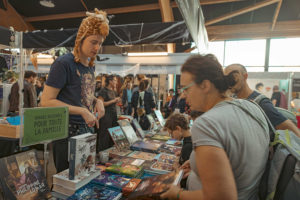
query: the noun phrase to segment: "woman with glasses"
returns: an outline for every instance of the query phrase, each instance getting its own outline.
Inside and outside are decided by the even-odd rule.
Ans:
[[[214,56],[210,55],[199,55],[191,57],[184,63],[181,69],[181,79],[182,89],[192,110],[196,110],[205,113],[196,119],[191,129],[193,148],[190,158],[182,167],[188,177],[187,186],[188,190],[184,191],[177,186],[170,186],[169,190],[160,196],[163,198],[185,200],[218,199],[224,199],[228,200],[235,199],[258,199],[258,186],[266,165],[269,149],[269,139],[267,123],[262,113],[257,106],[248,101],[229,98],[226,94],[227,89],[231,87],[235,84],[235,70],[227,76],[224,75],[222,67]],[[252,118],[244,109],[248,110],[256,119]]]

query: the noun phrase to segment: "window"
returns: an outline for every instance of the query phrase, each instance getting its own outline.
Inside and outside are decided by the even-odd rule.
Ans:
[[[245,66],[264,66],[265,62],[265,57],[266,41],[267,40],[264,39],[260,40],[248,40],[230,41],[226,41],[225,44],[225,66],[235,63],[239,63]]]
[[[283,39],[271,39],[270,44],[270,50],[269,65],[272,66],[300,66],[300,58],[299,54],[300,50],[300,38],[285,38]]]
[[[207,50],[206,54],[211,54],[215,55],[222,66],[224,65],[224,41],[217,41],[215,42],[209,42],[208,52]],[[194,49],[191,53],[198,53],[198,49]],[[195,46],[195,44],[191,45],[194,46]]]

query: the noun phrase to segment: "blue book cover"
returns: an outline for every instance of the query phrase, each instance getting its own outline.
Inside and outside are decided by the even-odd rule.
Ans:
[[[110,174],[103,172],[102,171],[101,175],[91,181],[92,183],[101,185],[106,186],[111,188],[116,189],[121,191],[122,189],[130,180],[129,178],[126,178],[121,175],[114,174]]]
[[[122,194],[120,192],[110,189],[106,187],[101,186],[97,184],[90,183],[88,184],[75,192],[77,193],[74,194],[66,200],[89,200],[97,200],[101,199],[110,200],[116,200],[120,199]]]
[[[159,147],[160,149],[161,144],[152,142],[150,141],[139,141],[135,142],[132,146],[131,144],[131,148],[132,150],[143,151],[153,153],[158,153]]]

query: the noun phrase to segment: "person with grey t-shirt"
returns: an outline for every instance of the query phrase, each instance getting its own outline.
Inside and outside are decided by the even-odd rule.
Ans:
[[[267,163],[269,148],[269,132],[267,122],[259,107],[252,103],[246,100],[234,99],[227,95],[227,90],[236,84],[235,76],[238,71],[233,71],[225,76],[222,67],[215,57],[209,54],[192,56],[184,63],[181,69],[181,90],[190,106],[192,110],[194,110],[205,113],[196,119],[191,129],[193,149],[190,159],[181,166],[184,171],[184,177],[189,175],[187,183],[188,190],[183,190],[177,186],[170,186],[169,190],[162,194],[160,198],[166,198],[170,200],[200,200],[209,199],[232,200],[258,200],[258,189],[260,181]]]

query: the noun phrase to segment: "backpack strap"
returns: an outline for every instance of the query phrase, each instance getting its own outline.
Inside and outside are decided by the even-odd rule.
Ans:
[[[262,94],[260,94],[252,100],[249,100],[253,102],[253,100],[256,104],[260,105],[261,101],[265,99],[270,99],[268,97]]]
[[[260,109],[264,116],[268,124],[269,129],[270,133],[270,141],[273,142],[275,137],[275,133],[276,131],[269,119],[265,113],[262,109],[256,102],[251,100],[246,100],[254,104]],[[241,109],[255,120],[263,127],[262,121],[260,120],[255,116],[248,110],[243,106],[242,106],[234,101],[227,101],[225,102],[236,106],[240,108]]]

